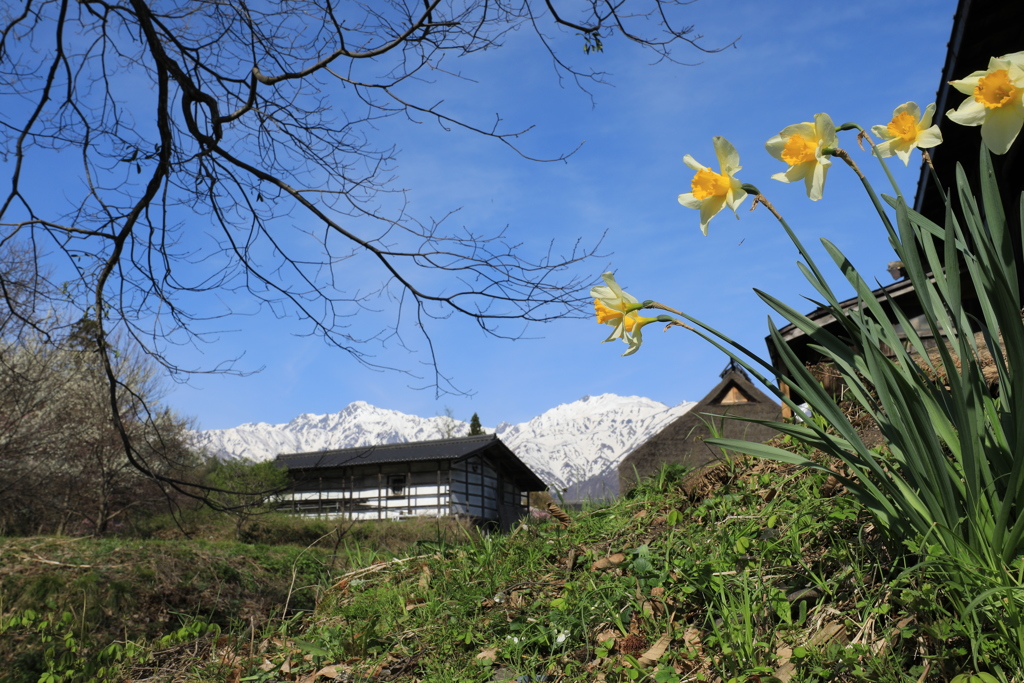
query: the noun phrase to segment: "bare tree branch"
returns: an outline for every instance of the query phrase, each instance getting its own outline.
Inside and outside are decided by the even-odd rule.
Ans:
[[[707,52],[689,25],[675,24],[686,0],[588,0],[568,6],[558,0],[385,0],[371,3],[338,3],[333,0],[178,2],[168,0],[26,0],[0,9],[0,170],[7,177],[0,198],[0,244],[30,245],[33,256],[52,269],[54,305],[69,319],[94,320],[92,343],[101,356],[114,421],[131,465],[166,486],[199,495],[191,486],[148,465],[119,402],[125,389],[109,339],[121,334],[173,373],[235,370],[230,360],[211,368],[182,368],[173,359],[176,345],[202,343],[223,319],[241,311],[205,303],[222,295],[245,295],[259,307],[303,320],[308,329],[370,368],[388,367],[371,352],[392,339],[406,345],[410,330],[430,355],[436,392],[459,391],[436,363],[431,325],[452,315],[468,316],[490,335],[518,338],[525,324],[580,315],[592,277],[581,266],[599,246],[576,243],[560,253],[554,245],[521,245],[507,235],[410,216],[405,190],[395,184],[396,151],[392,142],[378,139],[377,125],[385,118],[431,119],[447,130],[484,137],[528,160],[565,160],[572,150],[543,159],[519,146],[529,130],[507,128],[499,115],[492,122],[463,119],[441,97],[445,80],[462,78],[446,70],[444,59],[498,48],[511,32],[532,28],[558,73],[583,86],[605,76],[558,53],[551,29],[596,50],[618,37],[645,45],[661,59],[672,59],[675,45]],[[38,180],[52,167],[75,180],[58,188]],[[356,269],[376,275],[354,280],[349,273]],[[425,77],[442,79],[424,90]]]

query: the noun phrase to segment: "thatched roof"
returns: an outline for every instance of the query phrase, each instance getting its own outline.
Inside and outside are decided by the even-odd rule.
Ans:
[[[709,424],[713,424],[720,435],[726,438],[741,438],[761,442],[771,439],[777,432],[766,427],[728,418],[737,417],[773,420],[781,417],[780,406],[755,386],[740,369],[730,364],[718,385],[693,408],[635,450],[621,462],[618,469],[621,494],[634,487],[638,480],[656,474],[663,463],[682,464],[696,468],[721,457],[721,452],[706,445],[703,440],[711,435]]]

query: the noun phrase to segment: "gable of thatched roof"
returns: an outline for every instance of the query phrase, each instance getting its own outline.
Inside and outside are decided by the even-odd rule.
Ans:
[[[731,364],[723,374],[722,379],[698,404],[628,455],[620,464],[618,469],[621,494],[627,492],[641,479],[656,474],[663,463],[682,464],[695,468],[721,457],[721,452],[705,444],[703,440],[711,435],[710,424],[722,436],[728,438],[742,438],[754,441],[766,441],[778,433],[767,427],[729,418],[736,417],[771,420],[780,418],[780,406],[753,384],[741,369]]]

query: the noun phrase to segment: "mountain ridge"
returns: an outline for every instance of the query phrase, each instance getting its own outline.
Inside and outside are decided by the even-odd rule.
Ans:
[[[695,402],[684,402],[672,407],[645,397],[602,394],[559,405],[524,423],[512,424],[505,422],[484,431],[495,434],[544,481],[571,500],[588,496],[602,497],[617,494],[617,466],[626,455],[694,406]],[[364,401],[354,401],[338,412],[325,414],[303,413],[284,424],[246,423],[233,428],[194,432],[193,444],[220,458],[246,458],[257,461],[269,460],[281,453],[296,453],[418,441],[464,435],[468,432],[468,424],[447,416],[424,418],[374,406]]]

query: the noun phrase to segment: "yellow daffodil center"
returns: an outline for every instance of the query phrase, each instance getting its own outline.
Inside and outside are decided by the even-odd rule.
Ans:
[[[611,308],[607,306],[599,299],[595,299],[594,303],[597,316],[598,323],[603,324],[620,318],[624,315],[622,311]]]
[[[731,180],[726,176],[712,171],[709,169],[705,168],[699,170],[693,178],[691,185],[693,195],[696,199],[701,200],[715,196],[726,196],[731,188]]]
[[[899,138],[908,143],[913,143],[916,139],[918,134],[917,121],[914,116],[904,111],[894,117],[887,127],[888,132],[895,138]]]
[[[621,310],[626,308],[628,304],[624,301],[621,305],[622,309],[611,307],[607,306],[601,299],[595,299],[594,304],[597,317],[597,322],[601,324],[610,323],[617,325],[622,319],[626,333],[632,333],[633,329],[639,324],[645,324],[656,320],[656,318],[649,318],[640,316],[635,310],[628,313]]]
[[[1007,69],[1000,69],[980,78],[974,90],[974,99],[988,109],[994,109],[1002,107],[1013,99],[1018,90],[1010,80]]]
[[[781,154],[782,159],[788,164],[794,166],[809,161],[815,160],[817,145],[815,141],[809,140],[798,134],[794,134],[788,140]]]

